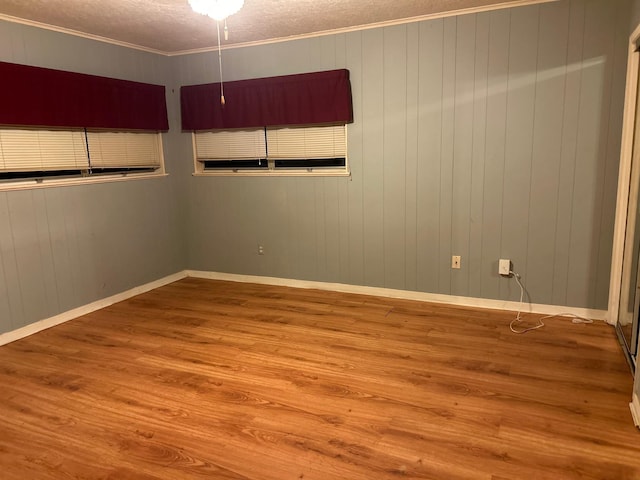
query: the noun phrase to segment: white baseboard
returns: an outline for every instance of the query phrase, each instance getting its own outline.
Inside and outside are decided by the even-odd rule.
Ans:
[[[189,277],[271,285],[324,290],[386,297],[431,302],[462,306],[511,311],[516,311],[521,307],[519,302],[467,297],[392,289],[386,288],[290,279],[203,271],[187,270],[185,274]],[[602,310],[540,304],[525,304],[524,312],[550,315],[568,313],[595,320],[604,320],[607,312]]]
[[[1,346],[49,328],[66,322],[73,319],[138,295],[182,279],[187,276],[186,271],[182,271],[157,280],[91,303],[36,322],[12,331],[0,334],[0,346]]]
[[[635,392],[633,395],[632,402],[629,404],[634,423],[636,427],[640,428],[640,400]]]
[[[401,290],[385,288],[271,277],[190,270],[185,270],[163,278],[65,312],[12,331],[0,334],[0,346],[28,336],[43,330],[66,322],[73,319],[176,281],[189,277],[229,281],[332,291],[448,304],[453,305],[511,311],[517,311],[520,306],[519,302],[506,301]],[[525,304],[525,312],[551,315],[569,312],[579,316],[596,320],[604,320],[607,312],[603,310],[588,309],[539,304]],[[636,407],[636,412],[640,414],[640,403]]]

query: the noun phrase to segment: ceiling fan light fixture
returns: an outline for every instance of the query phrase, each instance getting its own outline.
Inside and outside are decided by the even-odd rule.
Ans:
[[[188,0],[188,3],[195,12],[208,16],[218,21],[221,21],[238,12],[242,7],[244,3],[244,0]]]

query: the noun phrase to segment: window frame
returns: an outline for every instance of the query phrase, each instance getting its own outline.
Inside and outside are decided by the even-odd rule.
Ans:
[[[36,175],[42,171],[34,171],[31,175],[27,170],[21,171],[16,170],[16,175],[22,173],[24,177],[0,179],[0,191],[31,189],[99,183],[139,179],[157,178],[167,176],[165,167],[164,148],[164,139],[161,131],[106,129],[61,128],[53,127],[15,126],[1,125],[0,130],[20,130],[72,132],[82,130],[86,140],[88,134],[111,133],[136,133],[153,135],[157,146],[158,164],[157,168],[134,167],[94,168],[89,164],[89,168],[42,170],[53,174]],[[64,174],[58,176],[53,172],[59,172]],[[10,172],[2,172],[10,176]],[[90,158],[90,151],[87,157]]]
[[[344,166],[334,167],[312,166],[306,167],[292,167],[288,168],[275,166],[276,161],[282,161],[281,159],[269,158],[268,151],[267,134],[266,136],[267,129],[279,128],[277,127],[260,127],[255,129],[265,131],[265,140],[267,155],[264,160],[268,162],[268,167],[256,168],[243,167],[235,169],[231,168],[209,169],[205,167],[206,160],[198,159],[197,140],[197,133],[213,132],[215,130],[195,131],[191,132],[193,158],[194,166],[193,176],[259,176],[263,177],[274,176],[316,176],[321,177],[340,176],[351,177],[348,155],[348,133],[347,124],[333,125],[333,126],[344,128]],[[295,128],[302,128],[317,127],[317,125],[300,125]],[[301,158],[296,160],[303,161],[307,159]],[[292,128],[290,126],[280,128]]]

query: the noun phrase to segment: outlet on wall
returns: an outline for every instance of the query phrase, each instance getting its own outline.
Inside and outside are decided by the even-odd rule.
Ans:
[[[262,245],[258,245],[258,255],[264,255],[264,247]]]
[[[500,275],[504,275],[509,276],[511,271],[511,263],[509,259],[500,259],[499,262],[499,268],[498,272]]]
[[[461,267],[461,257],[456,255],[455,255],[453,256],[452,257],[452,261],[451,268],[454,269],[460,269]]]

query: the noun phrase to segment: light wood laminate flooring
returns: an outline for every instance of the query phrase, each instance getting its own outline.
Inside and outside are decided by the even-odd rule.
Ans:
[[[605,324],[575,325],[567,319],[549,319],[545,328],[518,337],[507,328],[513,313],[321,291],[186,278],[0,348],[0,478],[7,480],[66,479],[144,480],[215,479],[287,480],[464,479],[482,480],[531,479],[640,479],[640,433],[633,426],[628,406],[633,382],[613,329]]]

